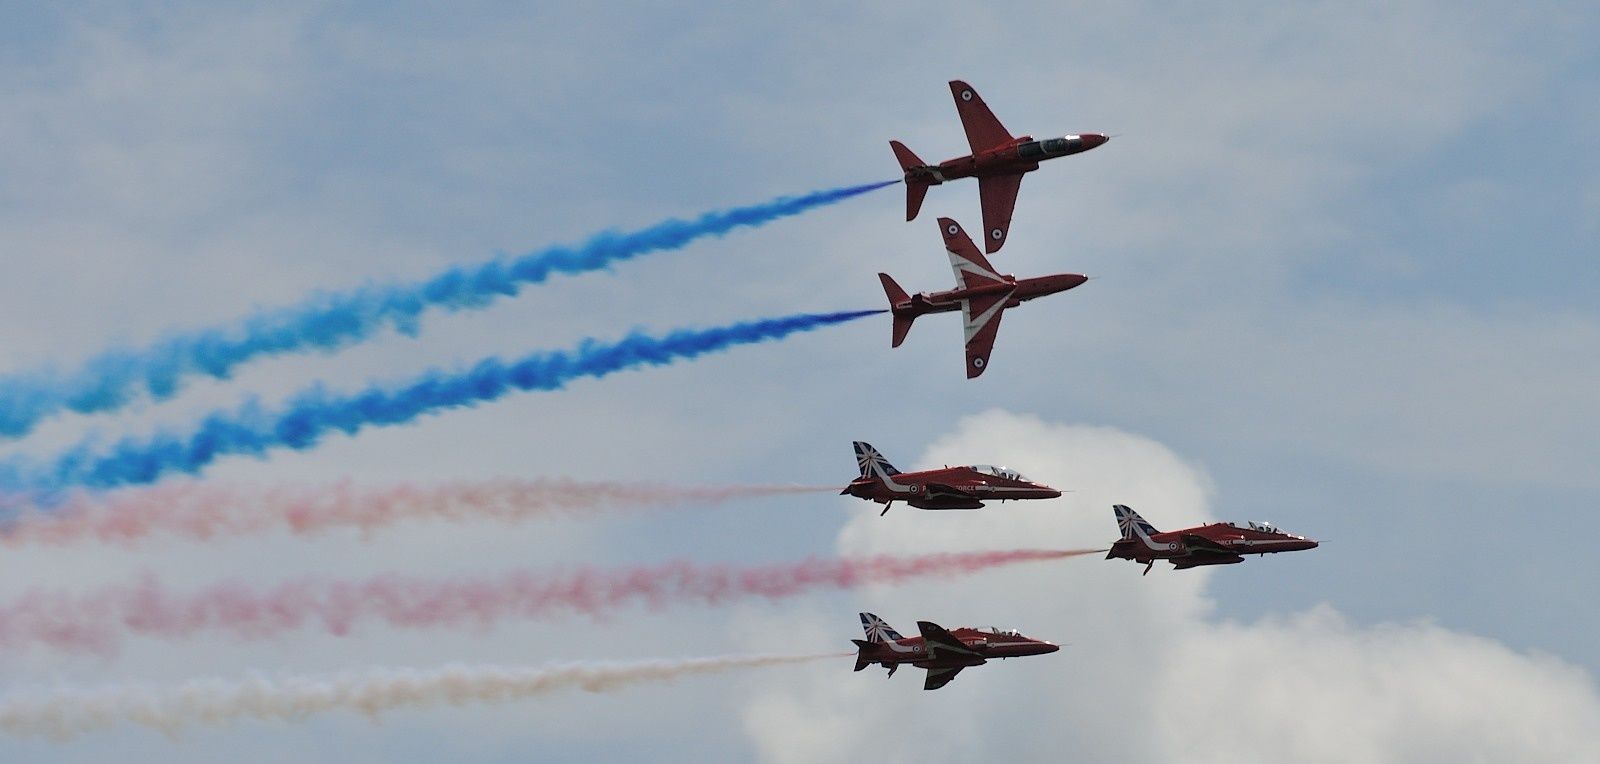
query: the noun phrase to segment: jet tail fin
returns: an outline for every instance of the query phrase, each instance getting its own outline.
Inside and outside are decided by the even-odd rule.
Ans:
[[[854,671],[862,671],[871,661],[867,653],[876,650],[877,645],[886,642],[893,642],[903,639],[902,635],[880,617],[870,612],[860,612],[859,616],[866,639],[855,639],[851,641],[859,648]],[[868,444],[857,442],[856,447],[858,455],[862,454],[864,449],[866,453],[881,459]],[[864,475],[868,470],[868,466],[863,464]],[[892,677],[894,667],[891,666],[890,673]]]
[[[1123,540],[1133,540],[1142,535],[1146,537],[1155,535],[1158,531],[1147,521],[1129,506],[1120,504],[1112,506],[1114,511]]]
[[[906,221],[914,220],[918,214],[930,185],[925,177],[926,172],[920,172],[929,166],[906,146],[898,141],[890,140],[891,146],[905,174],[907,196],[906,213]]]
[[[880,617],[872,613],[862,611],[859,615],[863,629],[868,641],[872,643],[879,643],[889,641],[897,641],[903,638],[901,634],[894,629]]]
[[[892,311],[895,306],[906,302],[910,299],[906,292],[888,274],[880,273],[879,277]],[[916,318],[914,314],[908,315],[894,313],[892,320],[892,347],[897,347],[902,344]]]
[[[853,441],[853,447],[862,478],[878,478],[897,475],[901,472],[891,464],[870,444],[862,441]],[[885,637],[891,640],[901,639],[899,634],[880,618],[873,614],[864,612],[860,614],[863,627],[866,631],[869,639],[880,642]]]

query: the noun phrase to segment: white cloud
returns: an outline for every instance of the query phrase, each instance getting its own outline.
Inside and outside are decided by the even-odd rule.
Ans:
[[[1195,624],[1172,642],[1165,664],[1147,689],[1158,733],[1175,756],[1202,730],[1237,730],[1255,751],[1243,758],[1228,750],[1189,747],[1183,758],[1192,762],[1234,762],[1252,759],[1301,762],[1600,761],[1600,699],[1590,672],[1550,656],[1518,653],[1493,640],[1422,623],[1357,626],[1331,608],[1321,606],[1291,616],[1252,623]]]
[[[805,684],[757,692],[744,712],[745,727],[768,762],[835,760],[913,761],[948,757],[957,751],[996,757],[1053,755],[1086,760],[1309,761],[1576,760],[1600,750],[1600,698],[1587,671],[1546,656],[1518,653],[1495,641],[1426,624],[1357,625],[1324,604],[1290,616],[1247,623],[1216,620],[1205,586],[1212,575],[1273,576],[1296,563],[1292,554],[1215,570],[1173,571],[1164,566],[1141,578],[1137,565],[1091,558],[994,572],[966,580],[860,593],[858,603],[898,624],[925,618],[950,625],[993,621],[1069,645],[1060,653],[974,668],[937,693],[923,693],[915,669],[886,685],[877,674],[817,673]],[[884,519],[865,511],[841,530],[838,547],[844,553],[979,547],[1104,545],[1116,535],[1109,508],[1113,500],[1132,504],[1160,528],[1181,527],[1210,518],[1205,475],[1154,441],[1109,428],[1056,425],[996,410],[962,420],[921,463],[1002,460],[1036,478],[1078,491],[1058,501],[999,506],[972,513],[892,512]],[[845,612],[806,614],[831,620],[840,633],[855,626]],[[816,628],[790,615],[783,629],[805,634]]]

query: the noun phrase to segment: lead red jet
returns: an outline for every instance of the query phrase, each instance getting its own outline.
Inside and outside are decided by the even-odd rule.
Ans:
[[[919,509],[978,509],[984,507],[983,500],[1047,499],[1060,497],[1062,492],[1048,486],[1030,481],[1014,470],[988,465],[958,466],[905,474],[895,468],[870,444],[856,440],[853,445],[861,475],[841,491],[841,495],[850,495],[885,504],[880,516],[887,513],[894,500],[902,500]]]
[[[858,672],[874,663],[885,666],[891,678],[900,665],[907,664],[927,670],[923,690],[936,690],[948,684],[964,668],[981,665],[993,658],[1009,658],[1052,653],[1060,650],[1058,645],[1028,637],[1015,630],[963,627],[949,631],[929,621],[918,621],[920,636],[907,638],[902,636],[879,617],[871,613],[861,612],[860,617],[867,639],[851,641],[859,648],[854,670]]]
[[[970,379],[984,373],[994,343],[1003,311],[1035,298],[1075,288],[1088,279],[1082,274],[1061,274],[1021,279],[1009,274],[998,274],[958,224],[951,218],[939,218],[938,222],[957,283],[957,289],[909,296],[888,274],[878,273],[890,305],[893,320],[892,347],[900,347],[917,316],[932,313],[962,311],[966,353],[966,376]]]
[[[1167,559],[1178,570],[1207,565],[1235,564],[1244,561],[1244,554],[1261,554],[1305,550],[1318,547],[1318,542],[1302,536],[1287,533],[1266,522],[1250,522],[1244,525],[1222,522],[1175,531],[1159,532],[1127,505],[1114,505],[1114,510],[1122,536],[1109,550],[1106,559],[1126,559],[1147,564],[1142,575],[1147,574],[1157,559]]]
[[[1038,141],[1029,136],[1013,137],[992,113],[974,89],[962,80],[948,82],[972,153],[933,165],[927,164],[901,142],[890,140],[891,146],[903,170],[907,193],[907,221],[915,219],[929,187],[959,178],[974,177],[978,178],[987,253],[997,252],[1005,243],[1021,179],[1025,173],[1038,169],[1040,161],[1087,151],[1108,142],[1109,136],[1097,133],[1074,134]]]

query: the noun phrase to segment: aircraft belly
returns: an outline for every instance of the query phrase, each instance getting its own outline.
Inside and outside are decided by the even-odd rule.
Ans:
[[[974,657],[969,659],[941,658],[933,660],[921,660],[910,663],[915,667],[926,669],[939,669],[962,668],[984,665],[988,662],[985,658]]]
[[[1037,170],[1039,166],[1037,162],[1027,161],[1017,161],[1013,159],[1007,158],[983,163],[971,176],[982,179],[983,178],[1016,175]]]
[[[1171,558],[1173,565],[1178,569],[1184,569],[1202,566],[1236,564],[1244,561],[1243,556],[1233,555],[1229,556],[1215,555],[1208,555],[1202,557],[1188,556]]]
[[[930,298],[923,302],[919,307],[926,313],[945,312],[953,312],[961,309],[963,301],[956,299],[946,299]]]
[[[959,510],[980,509],[984,507],[981,501],[975,500],[966,500],[952,499],[950,500],[914,500],[907,502],[916,508],[930,510]]]

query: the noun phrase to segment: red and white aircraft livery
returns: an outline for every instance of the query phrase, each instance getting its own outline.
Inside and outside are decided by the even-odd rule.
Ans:
[[[903,170],[907,191],[907,221],[915,219],[929,187],[959,178],[974,177],[978,179],[984,221],[986,253],[997,252],[1005,243],[1021,179],[1025,173],[1038,169],[1039,161],[1083,152],[1106,143],[1109,137],[1096,133],[1077,134],[1037,141],[1028,136],[1013,137],[997,119],[972,87],[957,79],[949,83],[972,153],[933,165],[927,164],[903,144],[892,140],[891,146]]]
[[[916,318],[923,314],[958,311],[962,313],[965,339],[967,379],[977,377],[986,369],[1004,310],[1035,298],[1075,288],[1088,279],[1082,274],[1063,274],[1021,279],[1009,274],[999,275],[956,222],[949,218],[939,218],[939,224],[957,284],[957,289],[909,296],[888,274],[880,273],[879,277],[889,301],[893,319],[892,347],[900,347]]]
[[[917,621],[921,636],[905,638],[875,614],[863,612],[860,617],[867,639],[852,641],[859,649],[854,671],[861,671],[873,662],[887,667],[890,678],[903,663],[927,670],[923,690],[936,690],[948,684],[963,668],[985,664],[990,659],[1029,656],[1056,652],[1060,647],[1049,642],[1030,638],[1015,630],[963,627],[949,631],[929,621]]]
[[[841,495],[849,495],[885,504],[882,514],[886,514],[894,500],[902,500],[919,509],[978,509],[983,507],[983,500],[1049,499],[1061,496],[1061,492],[1048,486],[1030,481],[1014,470],[988,465],[957,466],[911,473],[901,473],[868,443],[856,441],[853,445],[861,475],[841,491]]]
[[[1261,554],[1314,549],[1319,543],[1302,536],[1287,533],[1266,522],[1249,522],[1244,525],[1222,522],[1175,531],[1159,532],[1127,505],[1113,505],[1122,538],[1113,544],[1105,559],[1122,558],[1146,564],[1144,575],[1148,573],[1156,560],[1167,559],[1179,570],[1206,565],[1234,564],[1244,561],[1244,554]]]

